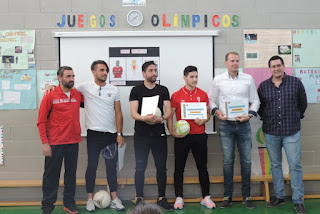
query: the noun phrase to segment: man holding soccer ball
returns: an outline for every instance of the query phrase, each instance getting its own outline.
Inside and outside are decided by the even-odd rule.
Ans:
[[[199,179],[201,187],[203,199],[200,204],[210,209],[215,208],[215,203],[210,199],[209,186],[209,177],[207,167],[207,140],[208,136],[205,132],[205,123],[209,121],[210,119],[209,101],[207,93],[196,87],[198,82],[198,71],[196,66],[187,66],[184,70],[184,74],[185,86],[171,96],[171,114],[167,123],[170,134],[175,137],[174,147],[175,161],[174,184],[176,199],[174,206],[175,209],[182,209],[184,204],[183,199],[183,174],[187,158],[190,150],[192,151],[197,167],[199,174]],[[199,118],[187,120],[190,125],[190,132],[186,135],[180,134],[173,126],[173,115],[176,114],[177,121],[181,120],[181,104],[186,103],[198,103],[203,102],[207,108],[207,112],[206,119],[201,119]]]

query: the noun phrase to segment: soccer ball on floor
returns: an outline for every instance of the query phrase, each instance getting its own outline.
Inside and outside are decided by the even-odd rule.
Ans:
[[[101,209],[105,208],[109,206],[111,202],[111,198],[108,192],[104,190],[101,190],[96,193],[95,194],[93,198],[93,199],[95,206]]]
[[[178,134],[184,135],[184,136],[188,134],[190,131],[190,125],[187,121],[183,120],[180,120],[176,122],[174,127],[176,128],[175,131]]]

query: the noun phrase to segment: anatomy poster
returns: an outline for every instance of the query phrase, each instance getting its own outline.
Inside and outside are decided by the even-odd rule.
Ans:
[[[156,65],[158,71],[158,75],[157,79],[159,83],[160,75],[160,68],[159,47],[109,47],[109,56],[110,72],[109,72],[111,84],[115,85],[132,86],[140,84],[145,80],[142,74],[142,65],[147,61],[154,61]]]
[[[35,67],[34,51],[35,41],[35,30],[6,30],[4,31],[0,31],[0,69],[34,69]]]
[[[271,56],[276,55],[280,55],[284,60],[287,67],[292,67],[292,43],[291,30],[277,30],[268,29],[264,30],[244,30],[244,68],[268,68],[268,61]]]
[[[59,82],[57,78],[57,71],[55,70],[38,70],[37,72],[37,76],[38,100],[38,106],[40,106],[41,101],[43,97],[45,91],[45,87],[48,85],[53,85],[58,86],[59,84]]]
[[[297,76],[302,82],[306,91],[308,104],[309,103],[320,103],[320,68],[296,68],[295,70],[296,74],[296,78]]]
[[[0,70],[0,110],[5,109],[36,109],[36,70]]]

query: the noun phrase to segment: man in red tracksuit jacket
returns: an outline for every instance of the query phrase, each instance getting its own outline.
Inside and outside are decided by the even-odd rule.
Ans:
[[[79,115],[80,103],[83,102],[83,97],[77,90],[73,89],[74,83],[74,73],[71,67],[63,66],[58,69],[57,74],[59,82],[59,86],[52,92],[44,95],[40,106],[37,126],[39,130],[40,136],[42,143],[42,149],[45,156],[45,167],[43,177],[43,182],[42,189],[43,193],[42,206],[42,214],[51,214],[54,209],[54,204],[57,199],[57,195],[59,184],[60,174],[63,158],[64,160],[65,173],[64,176],[64,191],[63,196],[64,210],[70,213],[80,213],[75,204],[76,175],[78,155],[78,144],[81,140],[81,131],[79,119]]]

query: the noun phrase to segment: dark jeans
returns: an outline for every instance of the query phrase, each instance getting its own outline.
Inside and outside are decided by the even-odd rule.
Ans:
[[[250,188],[251,180],[250,182],[251,174],[251,150],[252,146],[251,135],[251,130],[249,122],[233,123],[225,121],[220,121],[219,129],[219,133],[223,155],[223,162],[224,182],[224,186],[225,190],[224,195],[226,197],[232,197],[233,189],[234,162],[235,158],[235,143],[237,143],[238,150],[240,155],[240,159],[242,182],[242,198],[250,197]]]
[[[175,138],[174,148],[175,160],[174,184],[176,197],[183,197],[183,176],[184,170],[189,152],[191,148],[191,150],[197,166],[202,193],[202,197],[209,195],[209,177],[207,169],[207,139],[208,137],[206,133],[202,134],[187,135],[183,138]]]
[[[143,193],[145,177],[145,171],[147,166],[148,160],[149,151],[151,150],[154,160],[157,171],[156,175],[158,187],[158,196],[161,197],[165,196],[166,183],[167,177],[166,169],[167,153],[167,136],[134,136],[134,146],[136,163],[135,180],[135,184],[137,197],[144,197]]]
[[[57,199],[57,191],[58,193],[60,174],[63,160],[64,158],[64,165],[65,169],[64,178],[64,183],[63,202],[65,206],[75,205],[75,199],[74,201],[76,186],[76,176],[78,156],[79,144],[75,143],[76,144],[55,145],[51,146],[52,153],[52,157],[45,157],[45,166],[43,177],[42,192],[43,190],[42,210],[53,210],[55,206],[54,205]]]
[[[88,163],[85,177],[86,181],[86,189],[87,193],[93,193],[95,184],[96,176],[96,171],[98,166],[99,158],[101,151],[107,146],[116,143],[117,134],[115,133],[101,132],[89,130],[87,132],[87,143]],[[117,192],[117,173],[116,169],[117,165],[118,155],[118,154],[112,159],[108,159],[104,158],[106,167],[106,175],[109,187],[111,192]]]

